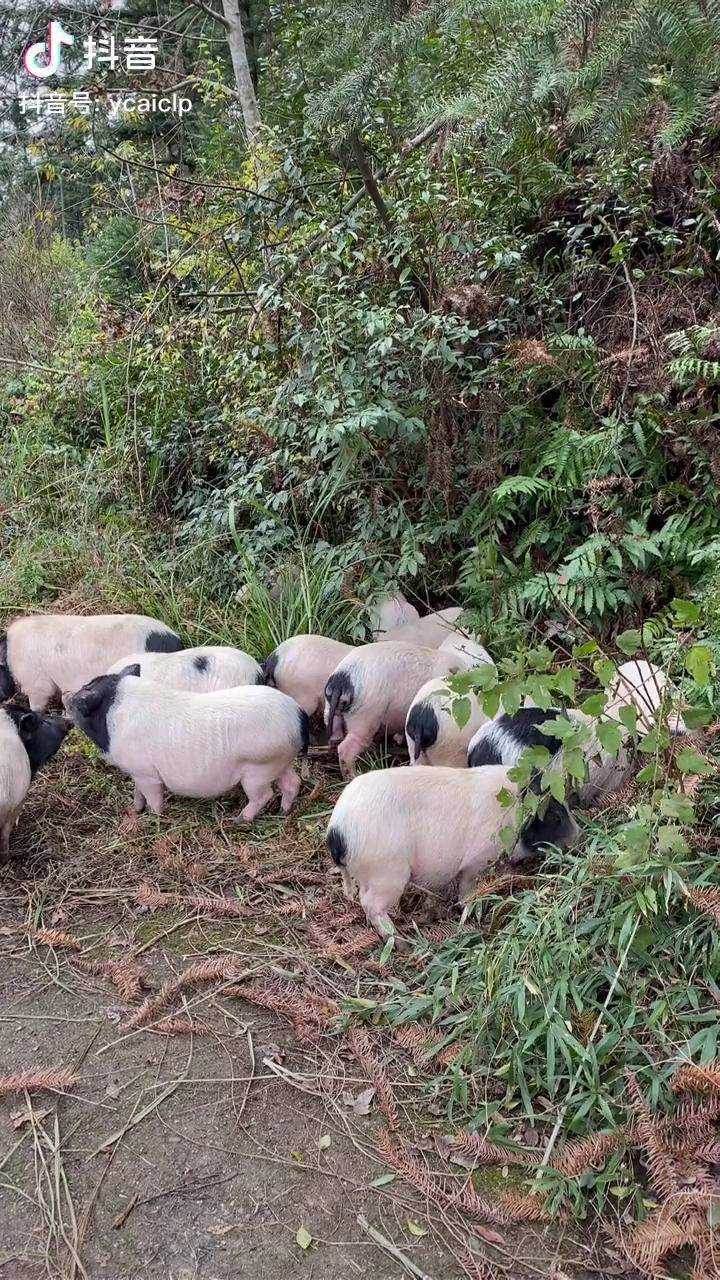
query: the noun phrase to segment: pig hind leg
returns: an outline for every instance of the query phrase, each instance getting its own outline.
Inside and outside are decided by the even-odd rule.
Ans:
[[[300,778],[292,766],[288,766],[278,778],[281,794],[281,811],[285,814],[289,813],[296,799],[301,787],[301,782]]]
[[[409,879],[406,869],[393,870],[389,868],[365,880],[360,880],[360,903],[370,924],[383,939],[395,934],[395,930],[390,913],[396,909]]]
[[[356,777],[355,761],[373,742],[374,732],[366,733],[355,731],[349,731],[339,745],[337,751],[342,773],[347,780]]]
[[[0,865],[7,863],[10,859],[10,838],[16,822],[16,812],[12,810],[9,814],[5,813],[0,819]]]
[[[248,802],[241,812],[242,821],[251,822],[271,802],[274,796],[272,784],[275,771],[264,766],[253,766],[245,769],[240,779],[241,784],[245,792]]]
[[[35,686],[27,690],[27,695],[29,704],[31,711],[38,713],[44,712],[56,694],[55,685]]]

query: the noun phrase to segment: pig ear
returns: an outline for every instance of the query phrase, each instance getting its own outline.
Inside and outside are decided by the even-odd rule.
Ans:
[[[141,666],[138,662],[127,666],[119,673],[120,677],[128,675],[135,677],[139,677],[141,674]]]
[[[73,697],[72,701],[74,709],[81,715],[86,717],[92,715],[101,705],[103,701],[103,695],[101,690],[89,688],[76,693]]]
[[[30,732],[35,726],[36,717],[34,712],[29,711],[23,711],[17,723],[20,731]]]

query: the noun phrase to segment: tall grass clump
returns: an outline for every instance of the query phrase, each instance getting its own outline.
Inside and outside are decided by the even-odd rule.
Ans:
[[[392,1027],[418,1022],[432,1028],[438,1043],[459,1047],[456,1058],[431,1087],[442,1091],[449,1119],[457,1126],[468,1126],[493,1142],[510,1142],[532,1125],[540,1154],[559,1118],[564,1139],[619,1127],[627,1121],[626,1069],[633,1069],[652,1108],[667,1106],[672,1098],[668,1078],[682,1062],[708,1063],[717,1057],[720,945],[716,924],[693,905],[687,890],[720,885],[717,856],[697,848],[685,855],[635,861],[606,830],[594,822],[580,853],[549,856],[529,884],[508,896],[499,891],[479,896],[467,912],[465,927],[435,949],[422,943],[423,974],[419,987],[397,982],[381,1008]],[[557,1203],[570,1194],[579,1208],[589,1191],[601,1204],[610,1191],[617,1200],[642,1192],[615,1159],[600,1172],[585,1173],[581,1186],[551,1170],[546,1175]]]

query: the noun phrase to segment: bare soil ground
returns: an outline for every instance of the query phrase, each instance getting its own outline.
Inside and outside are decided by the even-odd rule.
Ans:
[[[13,1280],[141,1280],[218,1280],[351,1277],[369,1270],[380,1280],[411,1276],[426,1280],[550,1277],[560,1280],[621,1273],[592,1237],[570,1228],[492,1225],[428,1202],[383,1163],[377,1144],[385,1123],[367,1071],[349,1049],[344,1020],[336,1010],[344,996],[377,998],[404,960],[380,967],[379,950],[360,918],[337,924],[348,913],[337,881],[329,875],[321,837],[336,785],[320,773],[306,786],[298,813],[285,823],[271,814],[248,832],[232,823],[238,802],[195,805],[171,799],[164,819],[128,820],[129,784],[90,756],[74,734],[48,772],[36,781],[16,835],[13,864],[0,881],[0,1076],[49,1068],[69,1070],[79,1078],[65,1093],[20,1091],[0,1098],[0,1276]],[[448,1130],[442,1103],[429,1096],[427,1079],[390,1039],[372,1039],[398,1099],[400,1131],[417,1139]],[[128,1026],[142,1003],[197,962],[232,961],[236,971],[171,992],[164,1010],[148,1010],[144,1026]],[[242,915],[220,919],[189,895],[221,895],[238,903]],[[509,1170],[498,1170],[481,1189],[488,1200],[508,1186]],[[467,1185],[467,1170],[445,1167],[443,1176]],[[179,896],[172,902],[154,898],[142,885]],[[139,975],[150,987],[133,993]],[[42,942],[41,929],[60,931]]]

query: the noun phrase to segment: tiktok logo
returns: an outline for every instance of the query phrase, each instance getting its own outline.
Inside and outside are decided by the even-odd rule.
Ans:
[[[75,42],[75,37],[64,30],[60,22],[54,20],[49,22],[47,42],[40,41],[29,46],[25,51],[23,57],[23,64],[28,74],[37,79],[44,79],[50,76],[57,74],[61,67],[62,59],[62,46],[72,46]]]

